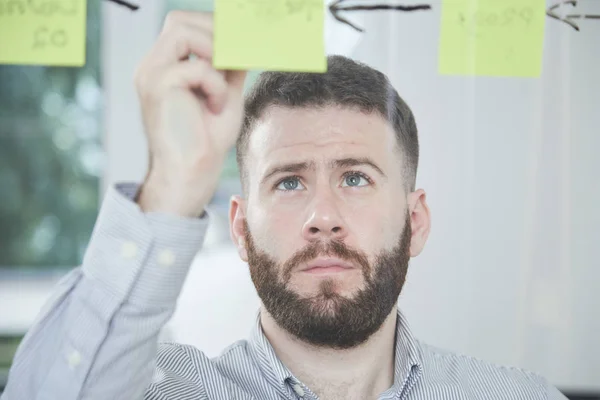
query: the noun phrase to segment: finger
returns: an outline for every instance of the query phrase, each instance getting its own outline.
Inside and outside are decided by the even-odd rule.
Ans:
[[[214,27],[213,20],[213,14],[210,13],[190,11],[174,10],[168,13],[164,21],[163,29],[170,29],[173,25],[185,24],[193,26],[203,30],[212,35]]]
[[[244,88],[244,86],[247,74],[247,71],[241,70],[231,70],[226,72],[225,76],[227,81],[231,86],[236,88],[240,90]]]
[[[217,114],[221,112],[226,102],[227,98],[228,85],[226,80],[205,60],[197,60],[193,61],[184,61],[168,67],[162,73],[161,82],[159,85],[161,91],[169,90],[178,87],[184,87],[190,89],[200,90],[204,96],[207,106],[212,112]]]
[[[162,32],[158,40],[151,53],[150,59],[152,64],[161,65],[173,64],[181,60],[185,60],[191,55],[195,55],[200,58],[204,59],[211,60],[213,56],[213,41],[211,36],[202,29],[191,25],[181,24],[177,24]]]

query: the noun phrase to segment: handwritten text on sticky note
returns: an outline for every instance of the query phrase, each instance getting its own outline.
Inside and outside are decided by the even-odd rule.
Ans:
[[[442,7],[442,17],[439,56],[439,70],[440,74],[528,77],[538,77],[541,72],[544,32],[545,10],[545,0],[444,0]]]
[[[324,7],[323,0],[215,0],[214,66],[219,69],[254,69],[288,71],[325,72],[327,67],[325,52],[324,33]]]
[[[0,64],[31,64],[73,66],[82,66],[85,62],[86,20],[86,0],[0,0]]]

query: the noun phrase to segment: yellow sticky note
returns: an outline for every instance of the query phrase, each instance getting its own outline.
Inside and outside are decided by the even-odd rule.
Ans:
[[[252,69],[309,72],[325,72],[327,68],[324,33],[324,0],[215,0],[214,33],[214,56],[213,63],[216,69]]]
[[[86,23],[86,0],[62,0],[42,1],[20,0],[0,0],[0,64],[31,64],[61,66],[82,66],[85,62]]]
[[[439,73],[446,75],[470,75],[524,77],[538,77],[541,73],[545,20],[545,0],[444,0],[442,6],[442,15],[439,54]]]

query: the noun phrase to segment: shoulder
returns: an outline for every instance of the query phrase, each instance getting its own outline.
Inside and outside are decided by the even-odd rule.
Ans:
[[[156,361],[156,365],[151,383],[146,392],[145,400],[162,400],[176,394],[179,400],[192,400],[210,398],[227,398],[244,399],[251,398],[250,394],[260,380],[258,369],[254,364],[247,340],[240,340],[225,348],[218,357],[210,358],[202,351],[194,346],[175,343],[159,343]]]
[[[556,400],[565,398],[556,390],[552,387],[546,379],[537,373],[520,368],[500,365],[469,356],[448,351],[418,341],[423,363],[423,371],[425,380],[434,386],[439,385],[463,388],[469,392],[469,398],[504,399],[515,399],[542,400],[549,399]]]
[[[251,367],[252,362],[249,353],[247,340],[241,340],[232,344],[223,350],[219,356],[212,358],[208,357],[204,352],[194,346],[175,343],[159,343],[157,351],[156,364],[150,389],[159,392],[170,391],[176,388],[186,388],[202,396],[208,390],[207,385],[219,384],[228,381],[235,381],[239,380],[238,374],[241,366]]]
[[[248,344],[246,340],[239,340],[225,348],[217,357],[210,358],[202,351],[195,346],[169,342],[160,343],[158,347],[157,358],[157,369],[162,369],[166,371],[170,371],[189,370],[190,365],[194,367],[194,371],[191,376],[197,376],[207,369],[214,369],[218,370],[225,369],[229,365],[236,362],[238,363],[242,362],[249,357],[248,350]]]

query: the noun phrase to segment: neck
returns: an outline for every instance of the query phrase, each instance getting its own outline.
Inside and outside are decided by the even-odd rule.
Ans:
[[[322,399],[342,398],[347,399],[362,399],[375,398],[393,385],[394,377],[395,339],[397,312],[396,305],[379,330],[372,335],[366,342],[355,348],[344,350],[338,350],[316,347],[301,341],[278,326],[271,316],[263,307],[260,314],[260,318],[263,331],[281,362],[301,381]]]

